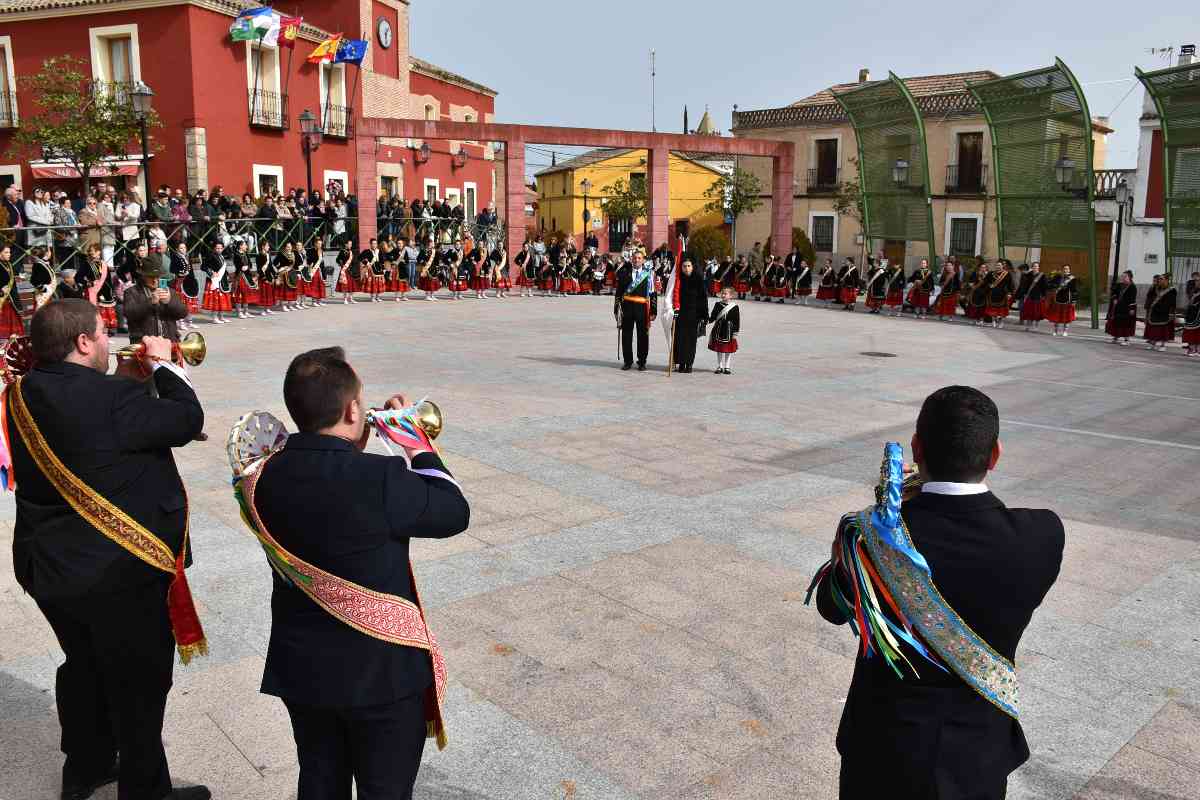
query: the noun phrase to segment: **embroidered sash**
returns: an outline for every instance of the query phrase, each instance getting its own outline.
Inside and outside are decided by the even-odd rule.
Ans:
[[[934,666],[954,672],[974,691],[1014,719],[1019,718],[1017,677],[1013,663],[993,649],[950,606],[935,586],[928,563],[915,547],[900,513],[903,478],[902,448],[897,443],[887,443],[876,505],[845,516],[839,529],[837,561],[827,562],[818,572],[808,590],[807,603],[819,582],[838,566],[844,570],[853,585],[852,596],[844,596],[835,580],[832,585],[835,602],[851,617],[851,625],[860,639],[862,656],[869,657],[880,652],[899,677],[904,678],[898,664],[903,661],[915,676],[916,668],[905,658],[897,639],[907,643]],[[898,622],[884,613],[884,603]]]
[[[374,591],[332,574],[300,559],[283,548],[269,533],[255,505],[255,493],[258,481],[274,454],[270,454],[252,471],[235,484],[235,492],[241,506],[243,518],[260,542],[271,566],[285,581],[302,591],[315,603],[339,621],[370,637],[394,644],[417,648],[429,652],[435,684],[425,695],[427,738],[435,738],[439,750],[445,749],[448,741],[442,711],[447,683],[447,669],[441,650],[425,619],[410,561],[409,578],[416,604],[398,596]]]
[[[11,410],[11,416],[35,464],[76,513],[107,538],[148,565],[173,576],[167,595],[168,613],[181,662],[187,665],[193,656],[207,655],[207,644],[188,585],[184,569],[188,543],[187,508],[185,504],[185,529],[179,556],[174,555],[168,545],[121,509],[108,501],[69,470],[51,450],[24,402],[19,379],[5,391],[5,410]],[[14,485],[10,474],[9,483]]]

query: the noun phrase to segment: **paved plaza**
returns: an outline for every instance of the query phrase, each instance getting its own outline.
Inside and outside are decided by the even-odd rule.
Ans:
[[[448,420],[440,445],[473,506],[470,530],[445,541],[413,541],[417,580],[450,669],[447,751],[428,748],[416,796],[425,800],[763,800],[836,797],[838,762],[833,743],[856,648],[850,630],[827,625],[802,599],[811,576],[824,559],[839,515],[868,504],[885,440],[908,442],[922,398],[946,383],[970,383],[988,392],[1001,407],[1004,456],[989,484],[1007,504],[1052,507],[1066,520],[1067,547],[1061,576],[1027,632],[1018,655],[1025,728],[1034,756],[1010,781],[1010,797],[1171,800],[1200,797],[1200,495],[1200,365],[1179,355],[1113,347],[1078,326],[1070,338],[744,302],[742,347],[729,377],[712,375],[712,354],[702,350],[695,373],[666,378],[663,333],[653,330],[649,372],[619,372],[610,298],[577,297],[338,306],[221,326],[203,325],[211,360],[193,371],[211,439],[176,452],[191,499],[195,567],[189,573],[212,655],[176,670],[164,737],[176,783],[208,783],[218,800],[278,800],[295,796],[296,754],[283,704],[258,692],[269,629],[270,573],[258,545],[241,524],[229,486],[224,437],[239,414],[260,408],[287,419],[280,392],[289,358],[311,346],[343,344],[375,403],[397,390],[437,400]],[[61,763],[53,689],[60,650],[35,606],[17,587],[8,555],[0,561],[0,800],[56,798]],[[0,499],[0,538],[7,554],[14,512],[11,496]]]

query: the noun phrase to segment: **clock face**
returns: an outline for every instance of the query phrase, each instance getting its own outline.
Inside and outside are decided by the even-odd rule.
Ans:
[[[390,22],[385,18],[378,19],[377,32],[378,41],[383,48],[390,48],[393,37],[393,31]]]

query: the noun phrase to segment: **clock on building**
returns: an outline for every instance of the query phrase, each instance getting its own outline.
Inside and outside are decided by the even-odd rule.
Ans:
[[[379,17],[377,24],[377,36],[380,46],[385,49],[390,48],[393,40],[393,30],[390,21],[384,17]]]

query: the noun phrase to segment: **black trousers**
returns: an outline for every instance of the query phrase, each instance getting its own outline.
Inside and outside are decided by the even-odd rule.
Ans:
[[[674,344],[674,359],[672,363],[683,366],[692,366],[695,358],[697,342],[698,319],[679,317],[675,319]]]
[[[352,778],[357,791],[357,800],[411,800],[426,736],[424,696],[421,692],[387,705],[350,708],[319,708],[284,700],[291,719],[300,768],[298,800],[350,800]]]
[[[644,366],[648,358],[649,342],[649,321],[647,313],[647,307],[641,304],[622,301],[621,324],[621,334],[623,361],[627,365],[632,364],[634,360],[633,347],[633,338],[635,329],[637,333],[637,363]]]
[[[881,770],[878,763],[869,758],[859,759],[848,759],[843,756],[840,769],[839,800],[860,800],[890,796],[907,800],[1005,800],[1007,788],[1007,777],[993,777],[977,776],[966,785],[959,785],[938,777],[932,765],[926,774],[899,774],[891,770]]]
[[[166,597],[169,578],[164,576],[113,594],[38,604],[58,639],[66,658],[56,675],[56,699],[62,735],[61,748],[66,756],[62,774],[65,785],[86,784],[107,773],[119,751],[118,800],[160,800],[171,792],[171,780],[161,736],[167,696],[171,686],[175,644],[167,614]]]

